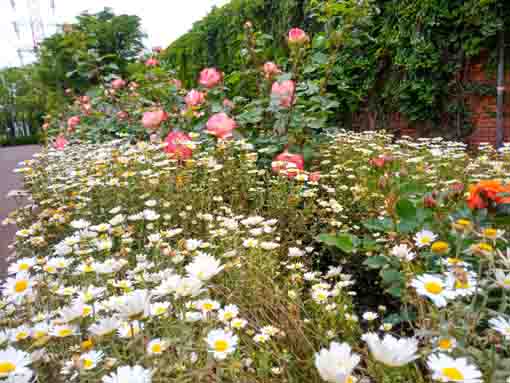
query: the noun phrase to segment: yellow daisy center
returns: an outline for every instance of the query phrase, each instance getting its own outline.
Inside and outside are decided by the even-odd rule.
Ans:
[[[502,284],[507,287],[510,287],[510,278],[507,278],[503,280]]]
[[[354,378],[352,376],[348,376],[346,380],[345,379],[345,383],[354,383]]]
[[[44,269],[45,271],[50,273],[54,273],[56,272],[56,268],[53,266],[45,266]]]
[[[225,340],[221,339],[214,342],[214,350],[217,352],[225,352],[228,348],[228,342]]]
[[[456,265],[462,262],[462,260],[458,258],[448,258],[447,261],[450,265]]]
[[[83,368],[85,369],[89,369],[93,367],[94,363],[91,359],[83,359]]]
[[[83,270],[85,273],[92,272],[94,271],[94,267],[90,265],[86,265]]]
[[[28,337],[28,333],[25,331],[21,331],[16,334],[16,340],[19,341],[27,338]]]
[[[452,347],[452,343],[450,339],[446,338],[441,338],[438,343],[438,347],[443,350],[448,350]]]
[[[462,381],[464,380],[464,376],[461,371],[460,372],[457,368],[451,367],[449,368],[443,368],[442,371],[443,376],[453,381]]]
[[[160,343],[156,343],[151,346],[151,351],[154,353],[161,353],[162,351],[162,345]]]
[[[92,348],[93,346],[93,342],[90,340],[86,340],[81,343],[81,348],[84,350],[88,350]]]
[[[44,331],[40,330],[35,332],[34,333],[33,335],[34,339],[40,339],[44,337],[47,333]]]
[[[65,329],[60,329],[57,333],[59,337],[64,337],[68,336],[72,334],[72,330],[68,328],[63,328]]]
[[[470,287],[469,282],[465,282],[458,280],[456,280],[455,284],[455,288],[458,289],[466,289]]]
[[[87,306],[83,308],[82,312],[82,316],[87,316],[92,313],[92,308],[88,306]]]
[[[497,230],[492,228],[487,228],[483,230],[483,235],[489,238],[496,238],[497,236]]]
[[[425,244],[427,244],[431,242],[431,238],[429,236],[425,235],[420,238],[420,243]]]
[[[158,315],[164,314],[166,312],[166,308],[164,307],[157,307],[155,311],[155,314]]]
[[[463,227],[469,227],[471,225],[471,221],[466,219],[460,219],[456,221],[456,224]]]
[[[447,242],[441,241],[436,241],[438,242],[434,242],[431,247],[432,252],[440,254],[446,253],[449,249],[449,245]]]
[[[26,271],[31,267],[26,263],[21,263],[19,266],[19,270],[22,271]]]
[[[5,362],[0,362],[0,374],[9,374],[15,370],[16,368],[15,364],[12,364],[14,363],[7,361],[3,361]]]
[[[441,293],[443,290],[443,286],[439,283],[435,281],[428,281],[430,282],[426,282],[424,286],[426,291],[431,294],[432,294],[436,295]]]
[[[224,318],[225,320],[229,320],[233,318],[234,317],[233,313],[229,312],[225,312],[224,314]]]
[[[204,303],[203,306],[203,310],[207,311],[211,311],[213,309],[213,305],[210,303]]]
[[[485,243],[480,243],[476,245],[477,250],[481,252],[491,252],[493,251],[493,247],[489,244]]]
[[[15,292],[20,293],[24,291],[28,288],[28,281],[26,280],[20,280],[16,282],[14,288]]]

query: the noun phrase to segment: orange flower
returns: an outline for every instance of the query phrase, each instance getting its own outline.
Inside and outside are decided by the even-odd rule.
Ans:
[[[470,194],[467,200],[468,206],[472,209],[482,209],[487,207],[490,200],[497,204],[505,204],[510,203],[510,197],[500,195],[503,193],[510,193],[510,185],[502,185],[500,181],[492,180],[488,180],[486,181],[481,181],[477,184],[470,187]]]

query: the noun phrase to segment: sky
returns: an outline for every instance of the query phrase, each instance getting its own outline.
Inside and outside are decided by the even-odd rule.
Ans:
[[[148,36],[145,43],[148,48],[159,46],[165,47],[180,36],[189,30],[194,22],[199,20],[207,14],[213,6],[220,6],[226,4],[230,0],[0,0],[0,67],[20,66],[20,59],[16,50],[29,48],[32,44],[29,14],[40,14],[44,24],[44,34],[47,36],[56,30],[57,26],[67,22],[73,22],[75,17],[86,10],[92,13],[98,12],[105,7],[111,7],[116,14],[129,14],[138,15],[142,21],[142,28]],[[31,59],[31,55],[26,51],[23,61],[26,65]],[[18,26],[18,34],[14,27],[13,21],[16,21]],[[54,4],[55,13],[53,12],[52,4]]]

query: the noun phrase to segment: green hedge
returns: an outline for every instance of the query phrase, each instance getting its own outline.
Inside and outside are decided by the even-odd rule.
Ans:
[[[41,143],[41,137],[37,134],[34,135],[17,137],[13,138],[15,139],[4,136],[0,136],[0,146],[4,147],[7,146],[11,146],[32,145],[36,145]]]

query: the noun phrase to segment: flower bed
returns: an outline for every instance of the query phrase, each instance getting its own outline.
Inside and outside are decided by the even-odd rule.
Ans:
[[[273,160],[272,170],[259,164],[265,153],[242,140],[221,141],[215,146],[202,144],[196,134],[170,143],[187,156],[168,156],[168,144],[115,142],[103,144],[63,145],[62,150],[45,150],[16,170],[23,175],[32,201],[4,221],[19,225],[14,254],[2,291],[0,377],[12,382],[28,382],[35,375],[40,382],[337,382],[373,381],[378,382],[503,382],[510,376],[508,342],[510,338],[509,302],[510,256],[506,249],[509,151],[505,149],[499,154],[486,147],[476,158],[469,155],[462,144],[435,139],[395,141],[383,133],[338,133],[319,148],[317,158],[307,173],[301,159],[288,153]]]

